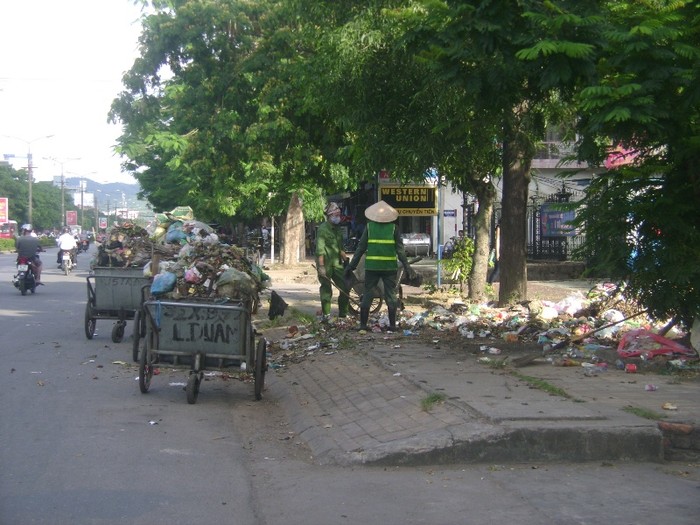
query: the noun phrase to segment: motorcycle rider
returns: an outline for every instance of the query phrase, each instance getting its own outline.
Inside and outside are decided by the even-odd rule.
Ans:
[[[19,258],[24,257],[30,261],[34,275],[36,284],[41,284],[41,278],[42,262],[37,253],[44,250],[41,247],[39,238],[35,235],[32,235],[33,229],[32,224],[25,224],[21,227],[22,235],[16,239],[16,250]]]
[[[71,255],[72,264],[76,264],[77,248],[77,243],[74,236],[71,233],[70,228],[64,226],[63,232],[57,239],[58,250],[57,259],[58,268],[61,268],[62,251],[69,251]]]

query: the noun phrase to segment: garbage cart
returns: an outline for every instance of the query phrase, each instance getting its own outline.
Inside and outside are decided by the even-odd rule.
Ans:
[[[350,298],[350,302],[349,307],[351,312],[355,314],[359,313],[362,297],[365,292],[365,274],[364,276],[365,255],[363,255],[360,260],[358,265],[352,275],[349,294]],[[381,281],[373,292],[373,299],[370,308],[370,313],[375,313],[379,311],[383,305],[384,295],[383,283]],[[400,310],[404,310],[403,294],[404,270],[399,262],[397,269],[397,294]],[[419,256],[408,261],[411,265],[421,261],[424,258]]]
[[[226,301],[218,303],[207,300],[149,300],[144,302],[141,312],[145,317],[146,334],[142,339],[139,354],[139,386],[142,393],[148,393],[156,364],[164,364],[168,366],[190,368],[186,387],[187,403],[196,404],[204,369],[221,369],[229,367],[245,368],[253,373],[255,400],[261,400],[267,366],[267,341],[261,337],[255,344],[255,332],[252,325],[250,304],[245,302]]]
[[[142,268],[124,267],[95,267],[92,275],[87,276],[87,301],[85,313],[85,333],[88,340],[94,337],[97,319],[113,319],[117,320],[113,327],[111,337],[113,342],[118,343],[122,341],[127,320],[133,320],[140,309],[145,296],[145,288],[150,286],[150,279],[144,276]],[[134,337],[137,338],[138,323],[136,323]]]

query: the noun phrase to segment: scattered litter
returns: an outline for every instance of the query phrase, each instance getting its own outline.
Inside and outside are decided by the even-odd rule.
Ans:
[[[656,385],[652,384],[649,384],[645,385],[645,391],[653,392],[658,390],[658,388]]]
[[[678,408],[675,404],[668,402],[663,404],[662,407],[665,410],[674,411],[678,409]]]

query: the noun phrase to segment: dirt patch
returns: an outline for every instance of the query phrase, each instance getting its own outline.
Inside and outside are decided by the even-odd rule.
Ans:
[[[263,271],[271,278],[273,287],[277,284],[291,283],[302,284],[314,284],[318,283],[317,275],[316,271],[311,262],[307,262],[294,265],[285,265],[277,264]]]

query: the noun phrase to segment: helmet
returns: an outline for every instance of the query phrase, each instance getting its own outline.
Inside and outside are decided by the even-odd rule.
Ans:
[[[32,231],[33,228],[31,224],[27,223],[22,225],[21,229],[25,231]]]

